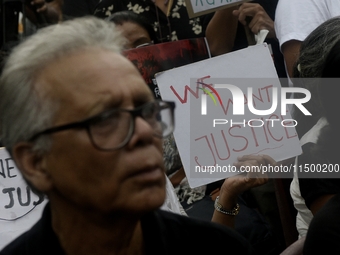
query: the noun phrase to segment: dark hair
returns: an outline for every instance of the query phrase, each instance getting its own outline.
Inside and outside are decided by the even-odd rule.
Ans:
[[[323,70],[322,71],[322,77],[327,78],[335,78],[335,77],[339,78],[340,76],[339,67],[340,69],[340,40],[336,42],[330,51],[326,59]]]
[[[321,103],[324,109],[324,115],[327,119],[330,124],[336,128],[340,128],[340,121],[338,116],[339,114],[340,102],[338,97],[340,93],[338,93],[340,86],[340,40],[335,43],[335,44],[329,53],[326,59],[324,67],[322,73],[322,78],[319,88],[319,95]]]
[[[340,135],[339,131],[340,125],[340,120],[338,116],[339,115],[340,101],[338,98],[338,93],[340,86],[339,82],[340,78],[340,39],[334,45],[327,56],[322,72],[322,78],[320,83],[318,87],[319,96],[321,104],[323,107],[323,116],[328,120],[328,125],[322,128],[319,135],[317,143],[317,148],[314,155],[321,154],[328,158],[332,163],[339,162],[339,152],[338,148],[340,141]]]
[[[142,27],[147,31],[150,37],[150,38],[153,42],[157,42],[156,34],[154,29],[153,27],[144,17],[137,14],[132,11],[119,11],[106,18],[107,21],[110,21],[117,25],[121,25],[126,22],[131,22],[141,26]]]
[[[340,17],[335,17],[326,21],[313,30],[302,43],[301,45],[299,57],[294,68],[294,78],[292,79],[294,86],[306,88],[310,91],[312,96],[310,101],[303,105],[311,112],[312,116],[305,116],[300,110],[295,107],[294,108],[293,116],[298,122],[296,129],[300,138],[311,128],[315,125],[319,118],[323,116],[324,112],[323,106],[321,103],[321,99],[319,96],[319,84],[322,79],[324,67],[330,59],[326,57],[330,56],[334,45],[340,40],[340,35],[339,31],[340,27]],[[293,95],[298,99],[299,95]]]

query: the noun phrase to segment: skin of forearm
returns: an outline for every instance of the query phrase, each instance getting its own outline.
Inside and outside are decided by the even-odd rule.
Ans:
[[[301,42],[296,40],[290,40],[292,41],[285,42],[282,46],[282,51],[284,58],[288,75],[289,75],[289,77],[293,78],[293,69],[297,60],[298,59],[300,50]]]
[[[216,11],[213,17],[209,23],[206,30],[206,36],[209,46],[212,55],[215,56],[231,52],[233,47],[237,29],[238,23],[238,19],[232,14],[233,10],[237,9],[237,7],[232,7],[218,11]]]
[[[56,0],[49,3],[47,3],[47,11],[46,16],[49,22],[55,24],[53,23],[57,23],[62,20],[62,7],[63,1],[59,0]]]

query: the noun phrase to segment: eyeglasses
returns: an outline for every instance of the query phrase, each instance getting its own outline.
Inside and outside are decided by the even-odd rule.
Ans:
[[[29,141],[34,141],[40,136],[50,134],[69,129],[80,129],[85,128],[94,147],[100,150],[108,151],[122,148],[129,142],[134,132],[135,126],[135,117],[141,117],[152,127],[154,136],[161,138],[165,138],[173,132],[174,128],[174,113],[175,103],[167,101],[153,101],[138,107],[132,110],[115,108],[101,113],[97,115],[81,121],[68,124],[47,129],[37,133],[30,138]]]

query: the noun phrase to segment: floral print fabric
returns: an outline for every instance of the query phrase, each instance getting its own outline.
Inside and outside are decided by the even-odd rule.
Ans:
[[[141,15],[149,21],[153,25],[157,38],[157,42],[173,41],[192,38],[204,37],[204,33],[208,20],[207,16],[202,16],[189,19],[185,2],[184,0],[175,0],[172,5],[170,13],[168,17],[158,8],[156,6],[152,0],[134,0],[130,1],[124,0],[119,1],[115,0],[101,0],[97,6],[94,15],[98,17],[105,18],[118,11],[129,10]]]

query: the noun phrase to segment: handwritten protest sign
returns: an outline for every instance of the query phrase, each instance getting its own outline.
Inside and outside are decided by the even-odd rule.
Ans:
[[[213,12],[217,10],[226,8],[246,2],[251,1],[249,0],[185,0],[189,17],[191,18]]]
[[[33,193],[24,180],[21,174],[17,168],[13,160],[4,148],[0,148],[0,250],[8,243],[23,232],[28,230],[40,217],[45,203],[44,198],[40,198],[35,194]]]
[[[265,44],[251,47],[160,73],[156,77],[163,100],[176,101],[175,119],[176,125],[174,135],[190,187],[195,187],[210,183],[239,173],[232,167],[238,156],[253,154],[267,154],[278,161],[293,157],[301,153],[301,147],[295,129],[296,121],[292,119],[288,109],[290,105],[286,107],[281,105],[282,101],[281,96],[286,97],[285,90],[290,89],[281,87],[268,46]]]

